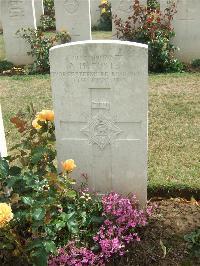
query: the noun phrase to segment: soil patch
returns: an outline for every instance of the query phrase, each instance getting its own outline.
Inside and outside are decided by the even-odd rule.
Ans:
[[[200,265],[200,258],[196,258],[190,254],[187,247],[187,243],[184,239],[184,235],[189,233],[200,227],[200,202],[194,201],[196,200],[189,201],[182,199],[171,199],[165,200],[157,198],[152,200],[157,206],[153,216],[150,221],[148,226],[140,232],[141,238],[141,242],[134,244],[129,247],[129,253],[125,256],[121,258],[116,258],[109,266],[148,266],[152,265],[167,266],[173,266],[177,265],[188,266],[196,266]]]

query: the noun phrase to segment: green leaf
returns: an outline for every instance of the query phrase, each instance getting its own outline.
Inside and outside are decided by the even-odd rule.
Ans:
[[[52,241],[45,241],[44,244],[45,249],[47,253],[55,253],[57,249],[57,248],[54,242]]]
[[[67,191],[67,196],[70,198],[75,198],[76,196],[76,192],[74,190],[71,190]]]
[[[3,178],[1,177],[6,177],[10,174],[8,174],[9,170],[9,166],[8,163],[5,159],[1,159],[0,157],[0,177]]]
[[[30,197],[22,197],[21,199],[23,203],[31,206],[34,202],[34,200]]]
[[[17,167],[18,166],[14,166],[10,168],[9,173],[11,176],[15,176],[20,174],[21,172],[21,168]]]
[[[37,210],[36,208],[32,214],[32,217],[36,220],[41,220],[45,217],[45,213],[46,213],[45,209],[41,208],[37,208]]]
[[[45,251],[43,247],[42,249],[39,249],[31,253],[31,256],[33,263],[32,265],[35,266],[47,266],[47,263],[48,255]]]
[[[43,157],[43,156],[46,151],[46,147],[39,147],[35,148],[32,152],[32,156],[31,160],[33,164],[35,164],[39,162]]]
[[[99,224],[104,223],[102,222],[106,219],[100,216],[92,216],[91,221],[91,223]]]
[[[76,217],[76,212],[72,212],[68,214],[67,215],[67,226],[69,231],[73,234],[79,233],[78,232],[78,223]]]

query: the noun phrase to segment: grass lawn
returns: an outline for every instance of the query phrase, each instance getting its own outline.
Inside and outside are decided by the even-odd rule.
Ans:
[[[4,43],[3,40],[3,34],[0,34],[0,61],[4,59],[5,57]]]
[[[200,130],[200,74],[192,74],[184,73],[182,74],[154,75],[150,75],[149,108],[149,170],[148,174],[149,180],[149,185],[153,187],[170,187],[183,186],[191,188],[200,188],[199,144],[200,140],[199,134]],[[0,77],[0,101],[2,105],[7,140],[9,149],[17,140],[16,131],[8,120],[14,115],[20,110],[25,111],[28,104],[32,101],[38,111],[44,108],[52,108],[50,81],[49,75],[38,75],[34,76],[26,76]]]
[[[195,74],[184,73],[180,74],[150,75],[149,108],[149,169],[148,173],[149,181],[149,186],[153,189],[160,187],[168,189],[173,188],[196,188],[200,189],[200,133],[200,74]],[[9,121],[10,117],[14,115],[20,110],[25,111],[28,104],[32,102],[38,111],[44,108],[52,108],[50,81],[49,75],[36,75],[34,76],[26,76],[0,77],[0,101],[2,105],[8,148],[11,148],[18,140],[17,133]],[[93,39],[111,39],[111,32],[92,32]],[[3,38],[0,34],[0,60],[4,59]]]

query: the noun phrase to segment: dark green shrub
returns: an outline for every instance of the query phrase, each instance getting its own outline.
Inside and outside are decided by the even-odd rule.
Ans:
[[[171,2],[164,12],[161,12],[159,8],[154,5],[151,9],[153,2],[151,1],[150,7],[141,5],[139,0],[134,0],[132,8],[132,15],[129,16],[126,21],[124,21],[116,15],[114,21],[116,27],[118,39],[119,38],[123,40],[134,41],[146,44],[148,44],[149,50],[149,70],[155,72],[170,72],[181,71],[183,67],[182,63],[178,61],[175,57],[175,52],[176,48],[171,41],[175,34],[172,24],[173,17],[176,11],[175,3]]]
[[[155,9],[160,8],[160,5],[158,1],[156,0],[148,0],[147,2],[148,8]]]
[[[99,6],[101,10],[101,14],[100,21],[97,27],[99,29],[97,30],[111,31],[112,29],[112,18],[111,7],[111,3],[108,1],[102,1],[102,4]]]
[[[50,15],[55,15],[54,0],[45,0],[43,1],[44,7],[44,14],[47,15],[52,16]]]
[[[189,234],[185,235],[184,239],[188,242],[188,247],[191,252],[193,256],[198,257],[200,257],[200,228],[194,231]]]
[[[49,73],[50,68],[49,59],[49,49],[54,46],[62,43],[69,42],[71,39],[69,33],[65,32],[66,31],[61,32],[49,37],[43,33],[41,29],[36,29],[38,30],[27,28],[29,29],[21,29],[17,34],[24,39],[25,39],[26,42],[30,44],[31,50],[28,54],[33,56],[34,60],[34,63],[31,69],[32,74],[33,73]]]
[[[5,71],[9,70],[13,67],[14,67],[13,63],[9,62],[5,60],[4,61],[0,61],[0,74],[1,74]]]
[[[196,68],[200,68],[200,59],[195,59],[193,60],[191,66],[192,64],[192,67]]]
[[[52,0],[44,0],[44,15],[41,16],[40,23],[40,27],[43,31],[54,30],[55,30],[56,26],[55,25],[55,14],[54,1]]]
[[[50,31],[55,30],[55,18],[51,16],[47,15],[42,15],[40,21],[40,28],[44,31],[48,31],[48,30]]]

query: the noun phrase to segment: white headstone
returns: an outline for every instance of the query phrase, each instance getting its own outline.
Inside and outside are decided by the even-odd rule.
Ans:
[[[116,41],[88,41],[68,44],[54,47],[50,51],[51,74],[55,117],[57,148],[58,159],[59,163],[69,158],[74,159],[77,165],[74,175],[79,181],[81,173],[86,173],[89,178],[89,187],[98,192],[105,193],[103,192],[114,191],[126,194],[133,191],[143,205],[146,201],[147,179],[147,127],[148,61],[148,50],[146,45],[136,43]]]
[[[132,9],[133,3],[135,1],[131,0],[111,0],[112,10],[112,17],[113,15],[112,24],[112,33],[113,39],[117,39],[116,32],[116,28],[114,22],[114,16],[117,15],[117,17],[123,19],[121,20],[126,21],[131,14],[133,14],[133,7]],[[142,5],[146,5],[147,4],[147,0],[140,0],[140,4]]]
[[[101,0],[92,0],[90,1],[90,5],[91,21],[91,25],[93,26],[97,26],[100,20],[101,15],[101,11],[99,7],[100,3],[101,5]]]
[[[176,56],[182,61],[186,63],[190,63],[194,59],[200,59],[200,0],[175,0],[177,11],[174,17],[173,24],[176,36],[173,40],[174,45],[180,49],[176,52]],[[167,5],[167,0],[160,0],[161,10],[165,9]]]
[[[36,28],[35,14],[34,5],[34,0],[2,0],[2,12],[3,32],[6,54],[6,59],[16,65],[22,65],[29,64],[33,62],[33,58],[26,53],[31,50],[29,46],[25,41],[25,40],[20,37],[16,36],[17,31],[22,28]]]
[[[44,11],[43,0],[34,0],[35,14],[36,22],[36,26],[40,26],[40,20],[42,15],[44,15]]]
[[[56,30],[59,31],[65,30],[69,32],[72,39],[72,41],[90,40],[91,38],[91,28],[90,7],[90,1],[88,0],[55,0],[54,2],[55,8],[56,26]]]
[[[1,13],[2,11],[1,4],[2,0],[0,0],[0,32],[3,28],[2,23],[2,17]]]
[[[3,121],[1,109],[1,104],[0,106],[0,157],[5,157],[7,156],[7,152],[6,141],[4,131]]]

